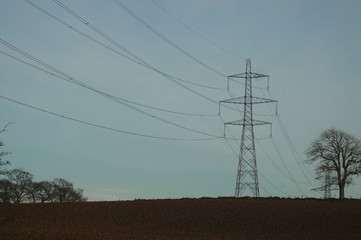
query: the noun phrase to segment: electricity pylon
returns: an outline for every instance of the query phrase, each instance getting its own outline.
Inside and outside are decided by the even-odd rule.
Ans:
[[[331,181],[330,170],[327,169],[325,175],[324,195],[324,199],[330,199],[331,197],[331,184],[332,186]]]
[[[259,125],[272,124],[268,122],[253,119],[253,104],[270,103],[278,101],[257,97],[252,96],[252,79],[269,77],[268,75],[253,73],[251,70],[251,59],[246,59],[246,72],[229,76],[228,79],[235,78],[245,78],[245,92],[244,96],[221,101],[219,102],[222,103],[243,104],[243,118],[244,119],[225,123],[229,125],[242,125],[242,132],[240,148],[238,169],[237,174],[235,193],[235,197],[240,197],[248,187],[253,193],[253,197],[259,197],[259,190],[255,143],[254,132],[254,126]]]
[[[317,191],[319,192],[323,191],[323,198],[326,199],[330,199],[331,197],[331,191],[336,189],[332,187],[334,186],[332,179],[331,178],[331,171],[329,168],[329,166],[328,165],[324,172],[325,175],[324,180],[324,184],[320,187],[312,189],[313,191]]]

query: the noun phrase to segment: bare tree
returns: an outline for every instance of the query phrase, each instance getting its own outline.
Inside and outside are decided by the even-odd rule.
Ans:
[[[54,200],[57,202],[73,202],[86,201],[86,198],[83,197],[83,190],[81,189],[74,189],[73,184],[61,178],[57,178],[52,182],[53,188],[54,193],[53,191]]]
[[[11,203],[14,198],[14,194],[13,196],[14,190],[14,186],[11,181],[10,181],[7,179],[1,179],[0,182],[0,199],[2,203]]]
[[[40,181],[42,182],[37,182],[33,185],[35,189],[36,193],[36,201],[42,203],[50,201],[50,202],[54,201],[54,194],[53,185],[51,182],[47,181]]]
[[[16,203],[20,203],[25,201],[28,197],[29,190],[31,189],[32,185],[32,183],[33,175],[29,173],[22,169],[15,169],[8,171],[7,176],[8,176],[8,180],[12,183],[13,187],[12,197],[13,196],[12,202]]]
[[[316,179],[322,179],[328,171],[330,175],[330,182],[338,186],[339,192],[339,198],[342,199],[345,197],[344,189],[347,185],[351,184],[353,180],[353,176],[358,176],[361,172],[361,141],[355,137],[341,130],[332,128],[322,132],[318,138],[314,140],[310,146],[305,151],[307,158],[306,163],[310,164],[317,163],[315,171],[316,171]]]
[[[49,202],[74,202],[87,201],[87,198],[83,196],[83,189],[74,189],[73,184],[61,178],[57,178],[50,182],[48,181],[34,182],[32,181],[33,175],[27,172],[22,169],[14,169],[7,172],[7,179],[0,179],[0,202],[7,203],[38,202],[42,203]]]
[[[10,162],[8,161],[6,161],[2,158],[5,156],[11,153],[7,152],[0,152],[0,175],[4,175],[6,172],[3,168],[3,166],[10,164]],[[11,122],[7,124],[6,124],[2,130],[0,130],[0,134],[6,132],[8,127],[10,124],[14,124],[15,123]],[[4,146],[4,143],[0,141],[0,147]]]

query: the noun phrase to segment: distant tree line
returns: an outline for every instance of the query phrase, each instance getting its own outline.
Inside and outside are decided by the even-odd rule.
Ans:
[[[43,181],[37,182],[33,181],[33,175],[29,173],[22,169],[14,169],[9,171],[5,174],[7,178],[0,179],[0,201],[4,203],[16,203],[31,202],[35,203],[56,202],[75,202],[84,201],[88,200],[83,196],[83,190],[79,188],[77,189],[74,188],[73,184],[61,178],[56,178],[52,181]]]
[[[6,152],[0,152],[0,202],[5,203],[18,203],[31,202],[35,203],[56,202],[74,202],[85,201],[88,199],[83,196],[83,189],[78,188],[74,188],[73,184],[62,178],[56,178],[52,181],[43,181],[37,182],[33,181],[33,175],[23,169],[16,169],[8,170],[4,168],[11,163],[2,158],[10,153]],[[0,132],[1,133],[5,132],[8,124]],[[0,140],[0,148],[4,145]]]

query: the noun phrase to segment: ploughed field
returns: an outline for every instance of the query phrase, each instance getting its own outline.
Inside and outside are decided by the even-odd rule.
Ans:
[[[220,198],[215,199],[203,198],[201,199],[154,200],[144,200],[105,202],[55,203],[0,204],[0,240],[7,240],[59,240],[101,240],[122,239],[126,240],[147,239],[277,239],[361,239],[361,200],[348,200],[284,199],[272,198],[274,199]]]

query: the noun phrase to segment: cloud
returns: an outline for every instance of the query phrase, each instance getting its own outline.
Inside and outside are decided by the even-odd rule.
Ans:
[[[87,190],[84,195],[87,197],[89,201],[111,201],[124,200],[128,200],[129,198],[130,192],[127,190],[115,188],[104,187],[96,185],[90,185],[85,187]]]

